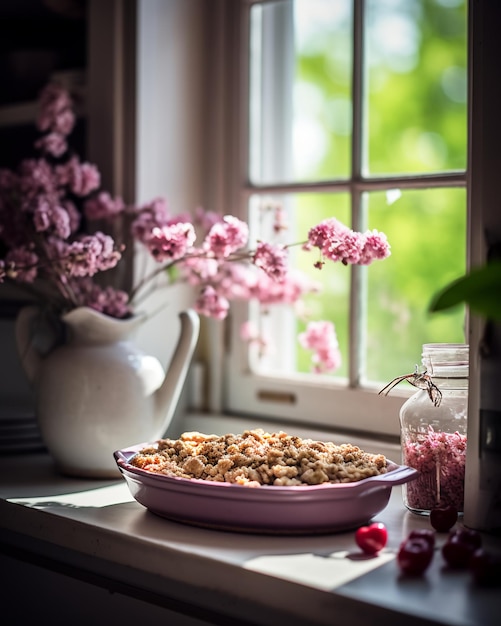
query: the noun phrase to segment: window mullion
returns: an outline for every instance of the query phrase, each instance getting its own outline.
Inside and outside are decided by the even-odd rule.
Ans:
[[[352,76],[352,144],[351,167],[351,176],[352,180],[357,181],[362,179],[363,153],[363,89],[364,39],[363,30],[364,12],[365,0],[354,0],[353,9],[353,23]]]
[[[365,221],[362,209],[362,194],[360,188],[353,183],[362,179],[363,155],[363,95],[364,25],[364,0],[354,0],[353,7],[352,110],[352,131],[351,178],[352,182],[351,199],[352,227],[357,230],[365,228]],[[365,284],[364,268],[353,264],[351,270],[349,341],[349,365],[348,369],[349,385],[355,387],[359,386],[364,353],[363,336],[365,325],[365,304],[367,298]]]
[[[350,192],[354,190],[367,191],[378,191],[390,189],[427,189],[443,187],[466,187],[467,175],[465,171],[452,171],[447,173],[431,174],[419,174],[388,176],[377,176],[377,177],[340,180],[323,180],[311,182],[298,182],[267,184],[258,184],[246,183],[242,188],[248,193],[279,194],[309,192],[326,192],[333,191],[340,192],[345,191]]]

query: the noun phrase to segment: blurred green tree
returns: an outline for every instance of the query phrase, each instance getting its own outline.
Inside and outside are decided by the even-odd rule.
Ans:
[[[417,175],[465,170],[466,165],[467,135],[466,79],[467,74],[466,3],[462,0],[367,0],[366,5],[364,98],[364,173],[365,177]],[[385,231],[392,246],[392,257],[367,269],[367,316],[364,378],[381,383],[409,371],[420,358],[422,344],[436,342],[464,342],[464,307],[456,308],[447,315],[430,316],[429,305],[434,294],[443,286],[464,273],[466,265],[466,192],[464,187],[423,188],[418,184],[412,189],[367,191],[363,198],[367,227]],[[297,50],[296,83],[309,86],[321,94],[324,105],[312,114],[326,136],[322,158],[312,162],[311,170],[301,172],[308,180],[349,179],[351,166],[351,132],[337,131],[332,122],[332,104],[346,102],[351,106],[351,58],[346,57],[347,24],[325,21],[321,32]],[[324,266],[321,272],[311,269],[311,260],[298,256],[299,266],[324,284],[323,296],[308,303],[316,316],[334,321],[343,355],[347,355],[349,326],[349,268]],[[350,222],[350,195],[343,193],[297,194],[295,204],[299,233],[320,219],[331,216]],[[299,371],[309,371],[309,356],[299,351]],[[347,376],[347,358],[337,376]]]

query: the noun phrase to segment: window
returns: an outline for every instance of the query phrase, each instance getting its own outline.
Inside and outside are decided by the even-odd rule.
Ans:
[[[306,301],[315,319],[327,319],[335,323],[343,359],[342,367],[330,376],[309,374],[309,357],[297,343],[297,333],[303,329],[287,306],[264,315],[253,306],[235,306],[232,317],[225,398],[228,411],[314,422],[332,427],[390,434],[398,432],[398,409],[407,390],[398,388],[388,398],[375,395],[392,378],[411,371],[419,359],[423,342],[464,342],[464,310],[455,310],[450,315],[428,316],[427,309],[433,295],[442,286],[465,271],[467,259],[467,8],[465,0],[281,0],[244,3],[240,57],[249,74],[240,105],[244,113],[237,123],[244,129],[238,195],[243,216],[255,227],[254,236],[261,236],[267,207],[280,204],[289,219],[288,242],[303,238],[309,227],[332,215],[358,230],[377,229],[387,233],[393,256],[368,267],[325,265],[320,272],[312,266],[313,258],[298,251],[294,258],[298,268],[323,283],[322,295]],[[239,337],[239,326],[249,315],[279,343],[275,354],[265,355],[247,347]]]

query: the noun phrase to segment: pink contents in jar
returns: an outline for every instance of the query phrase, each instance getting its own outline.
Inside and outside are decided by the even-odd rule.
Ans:
[[[419,470],[420,475],[406,486],[407,507],[418,510],[430,510],[438,506],[452,506],[458,511],[463,511],[464,501],[464,486],[467,436],[459,433],[436,432],[430,425],[426,434],[414,432],[415,438],[406,438],[403,442],[403,460],[405,464]]]

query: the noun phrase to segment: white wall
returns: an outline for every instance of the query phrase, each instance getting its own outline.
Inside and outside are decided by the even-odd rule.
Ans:
[[[140,0],[138,4],[137,117],[137,165],[136,194],[139,201],[147,200],[157,195],[165,196],[174,212],[190,210],[203,202],[203,139],[206,133],[206,124],[204,119],[206,91],[204,66],[205,50],[204,16],[205,16],[204,0]]]
[[[141,203],[159,196],[165,197],[172,213],[191,211],[204,202],[203,171],[205,123],[204,22],[205,9],[203,0],[138,0],[137,46],[136,153],[136,200]],[[154,319],[140,329],[137,339],[142,348],[157,356],[163,364],[168,362],[178,331],[177,313],[192,303],[191,290],[175,286],[157,290],[144,305],[147,310],[155,313]],[[138,279],[143,264],[139,262],[135,265]]]
[[[138,0],[137,49],[136,150],[136,200],[141,203],[159,196],[165,197],[172,213],[191,212],[198,206],[204,206],[204,169],[206,125],[205,22],[206,7],[203,0]],[[192,291],[187,287],[173,286],[156,291],[145,303],[147,311],[156,313],[153,320],[141,328],[137,337],[138,344],[146,351],[157,356],[163,365],[168,363],[178,334],[179,324],[176,313],[192,304]],[[142,264],[136,263],[137,279]],[[184,396],[185,403],[191,401]]]

